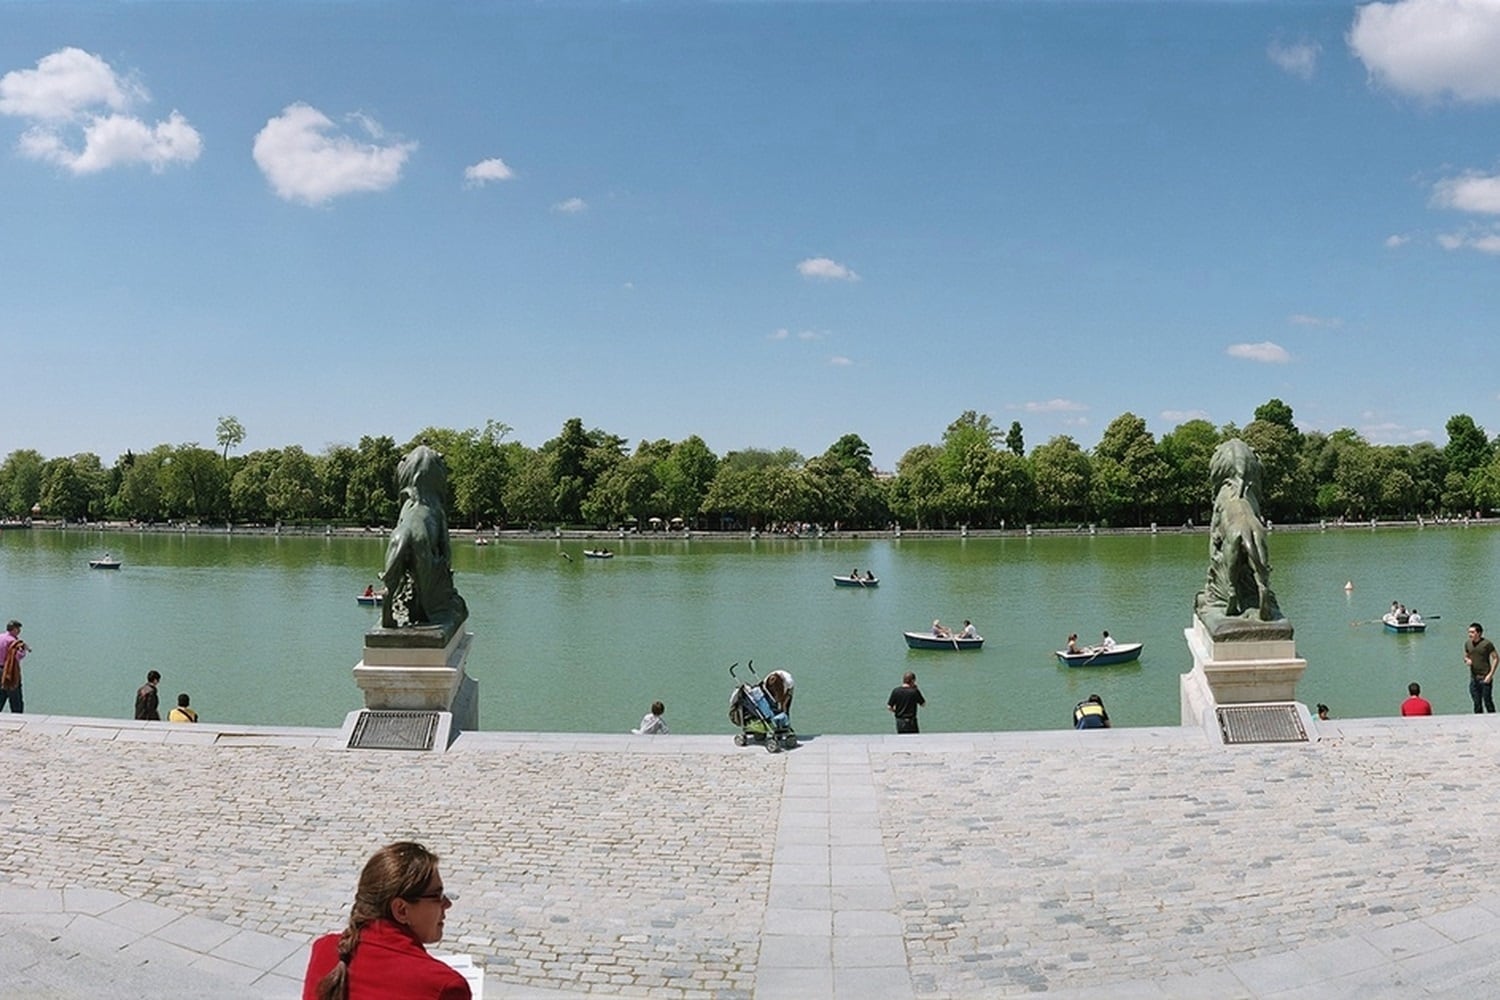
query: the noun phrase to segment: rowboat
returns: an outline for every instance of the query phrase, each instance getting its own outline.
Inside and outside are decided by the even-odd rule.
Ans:
[[[1401,634],[1412,633],[1424,633],[1428,624],[1424,621],[1400,621],[1397,615],[1388,613],[1383,616],[1382,620],[1385,631]]]
[[[1104,666],[1136,661],[1140,655],[1144,644],[1140,642],[1134,643],[1118,643],[1112,649],[1104,650],[1097,647],[1087,647],[1076,653],[1070,653],[1065,650],[1056,650],[1056,655],[1060,663],[1071,667],[1094,666]]]
[[[867,578],[854,575],[835,575],[833,579],[836,587],[854,587],[873,588],[878,586],[878,579],[871,577]]]
[[[585,549],[584,554],[585,558],[600,559],[609,559],[614,557],[614,553],[610,550],[606,549]]]
[[[89,566],[93,569],[116,570],[121,568],[121,561],[107,554],[102,557],[89,560]]]
[[[978,650],[982,647],[984,639],[981,635],[971,638],[961,638],[957,636],[941,637],[928,632],[915,632],[907,631],[902,633],[909,648],[914,649],[942,650],[955,651]]]
[[[371,594],[360,594],[356,596],[357,603],[363,606],[381,606],[383,602],[383,593],[375,593]]]

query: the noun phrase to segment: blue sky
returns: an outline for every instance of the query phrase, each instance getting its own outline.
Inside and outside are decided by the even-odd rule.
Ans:
[[[1283,398],[1305,430],[1353,427],[1374,443],[1445,442],[1444,422],[1459,411],[1500,432],[1500,0],[1399,0],[1393,3],[341,3],[0,3],[0,332],[6,378],[0,449],[102,455],[213,438],[218,416],[237,415],[248,431],[242,450],[299,444],[314,452],[373,433],[403,440],[429,424],[464,429],[498,419],[536,447],[574,416],[631,441],[701,435],[715,451],[789,447],[814,456],[847,432],[861,434],[884,469],[970,408],[1023,426],[1028,448],[1065,433],[1090,448],[1113,417],[1133,411],[1159,436],[1190,417],[1244,424],[1267,398]]]

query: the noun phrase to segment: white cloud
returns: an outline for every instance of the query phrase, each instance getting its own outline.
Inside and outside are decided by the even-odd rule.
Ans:
[[[1163,420],[1179,424],[1192,420],[1207,420],[1209,415],[1206,411],[1198,409],[1190,410],[1165,410],[1160,413]]]
[[[1027,413],[1049,413],[1085,411],[1089,408],[1086,404],[1061,398],[1054,398],[1043,402],[1029,401],[1023,404],[1021,408]]]
[[[829,359],[830,366],[843,367],[852,366],[854,363],[849,357],[835,355]]]
[[[125,111],[135,103],[150,100],[140,84],[121,78],[102,58],[69,46],[42,58],[35,69],[15,70],[0,77],[0,113],[44,121],[58,122],[89,116],[100,106],[116,112]]]
[[[1302,80],[1309,80],[1315,75],[1322,47],[1316,42],[1302,40],[1292,43],[1283,43],[1275,40],[1268,46],[1267,54],[1271,61],[1285,72]]]
[[[861,278],[853,270],[827,257],[817,257],[803,260],[797,266],[798,272],[804,277],[812,279],[857,282]]]
[[[500,158],[496,157],[483,160],[466,168],[465,173],[466,182],[471,186],[481,186],[489,182],[510,180],[515,176],[513,170]]]
[[[1433,201],[1437,206],[1473,213],[1500,214],[1500,176],[1487,175],[1472,172],[1461,176],[1440,181],[1434,187]],[[1495,56],[1500,61],[1500,51]]]
[[[147,91],[137,82],[120,76],[101,58],[76,48],[64,48],[41,59],[34,70],[15,70],[0,77],[0,113],[28,119],[31,123],[18,140],[18,149],[23,156],[62,167],[77,175],[96,173],[117,166],[145,164],[158,173],[173,163],[193,163],[202,152],[202,138],[180,113],[174,110],[167,119],[153,125],[127,113],[136,103],[150,100]]]
[[[794,333],[787,328],[779,328],[770,334],[768,339],[777,340],[787,340],[793,337],[800,341],[809,342],[823,339],[830,335],[828,330],[803,329]]]
[[[1410,236],[1403,234],[1393,234],[1385,239],[1384,246],[1389,249],[1394,249],[1406,245],[1410,240]]]
[[[579,214],[587,210],[588,206],[584,199],[577,197],[571,197],[561,202],[555,203],[552,207],[553,211],[565,214]]]
[[[1475,232],[1439,234],[1435,239],[1444,250],[1454,251],[1467,249],[1491,255],[1500,255],[1500,232],[1492,231],[1473,231]]]
[[[1500,99],[1500,4],[1492,0],[1399,0],[1389,3],[1369,3],[1358,8],[1346,41],[1374,79],[1397,92],[1428,99],[1449,95],[1465,101],[1487,101]]]
[[[1271,363],[1282,364],[1290,361],[1290,354],[1282,347],[1274,343],[1268,342],[1232,344],[1226,350],[1226,354],[1232,357],[1264,363]]]
[[[378,123],[362,115],[350,116],[373,141],[362,142],[345,134],[330,134],[335,124],[319,110],[301,102],[286,106],[280,115],[270,118],[254,139],[253,159],[280,198],[315,206],[350,193],[384,191],[395,185],[408,158],[418,145],[413,142],[382,142],[384,134]]]
[[[1335,329],[1343,326],[1343,320],[1338,317],[1322,317],[1309,314],[1293,314],[1288,317],[1288,321],[1291,325],[1325,329]]]

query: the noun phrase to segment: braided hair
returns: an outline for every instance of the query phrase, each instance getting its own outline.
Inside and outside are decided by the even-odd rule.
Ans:
[[[362,928],[376,919],[391,918],[391,901],[420,894],[430,882],[439,858],[416,842],[404,841],[385,846],[373,854],[362,870],[348,924],[338,940],[339,963],[317,984],[318,1000],[347,1000],[349,966],[359,942]]]

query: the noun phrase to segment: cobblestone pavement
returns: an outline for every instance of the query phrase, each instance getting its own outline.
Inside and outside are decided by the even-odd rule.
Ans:
[[[0,996],[295,996],[310,937],[340,927],[360,866],[375,846],[413,837],[440,853],[446,883],[459,893],[441,949],[471,954],[486,966],[488,996],[646,996],[667,998],[1081,996],[1301,998],[1480,994],[1500,973],[1484,937],[1500,915],[1500,854],[1490,845],[1500,812],[1490,771],[1500,752],[1500,724],[1467,717],[1327,723],[1312,745],[1221,747],[1191,729],[905,737],[819,737],[778,756],[722,738],[467,734],[440,756],[342,750],[331,731],[227,729],[0,715],[0,968]]]

